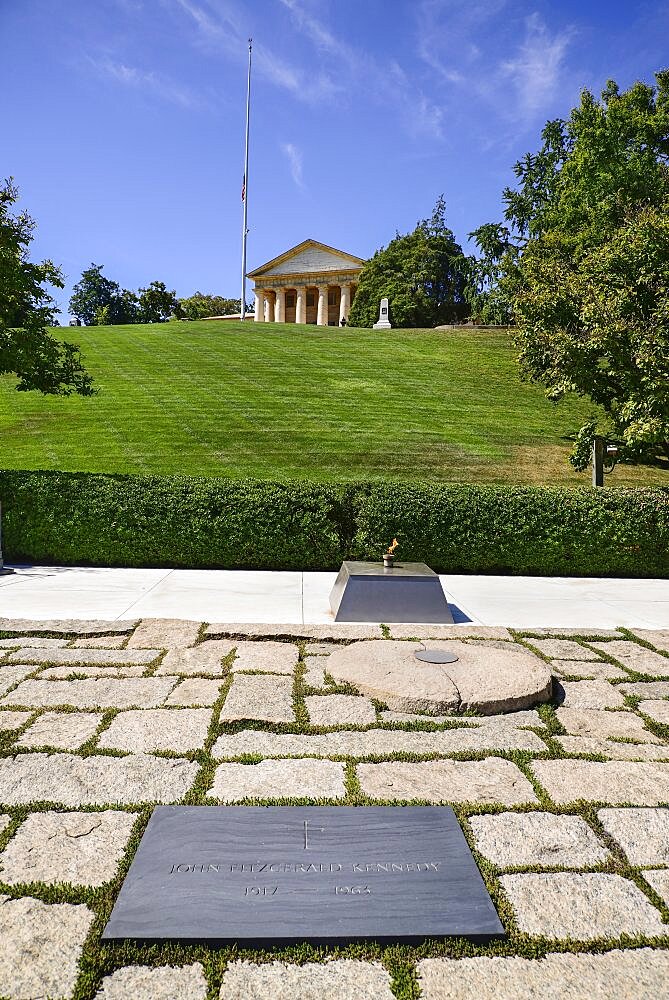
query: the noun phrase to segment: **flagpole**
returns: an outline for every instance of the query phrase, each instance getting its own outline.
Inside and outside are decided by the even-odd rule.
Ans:
[[[243,186],[242,192],[243,210],[242,241],[242,263],[240,312],[241,320],[245,321],[246,309],[246,278],[247,236],[248,232],[247,223],[248,183],[249,143],[250,105],[251,81],[252,39],[248,38],[248,67],[245,138],[245,160]]]

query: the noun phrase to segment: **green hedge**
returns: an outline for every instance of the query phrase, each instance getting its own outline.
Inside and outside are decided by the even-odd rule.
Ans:
[[[337,568],[343,558],[377,559],[394,535],[399,538],[401,559],[424,561],[440,572],[548,575],[669,577],[669,489],[603,490],[388,483],[327,484],[296,482],[235,481],[190,477],[126,476],[18,471],[0,472],[0,501],[3,507],[4,556],[8,561],[81,565],[330,570]]]

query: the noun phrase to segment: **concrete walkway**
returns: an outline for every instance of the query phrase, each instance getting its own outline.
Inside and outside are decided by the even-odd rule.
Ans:
[[[131,569],[82,567],[18,566],[15,574],[0,578],[0,617],[35,619],[61,618],[111,620],[145,617],[177,618],[197,621],[314,624],[331,622],[328,599],[336,573],[209,570]],[[600,627],[661,628],[669,626],[669,580],[631,580],[584,578],[516,577],[441,575],[440,579],[456,622],[498,625],[522,629]]]

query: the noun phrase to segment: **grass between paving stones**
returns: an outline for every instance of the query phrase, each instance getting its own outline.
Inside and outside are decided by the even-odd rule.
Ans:
[[[480,760],[496,757],[513,762],[530,783],[539,802],[510,807],[500,804],[454,803],[454,809],[508,935],[506,940],[479,946],[462,939],[426,941],[418,946],[401,945],[381,946],[373,942],[333,948],[302,944],[259,951],[232,946],[218,950],[196,945],[101,945],[100,936],[155,804],[91,806],[77,807],[78,812],[101,812],[112,806],[138,816],[118,872],[111,882],[99,888],[31,883],[11,886],[0,881],[0,892],[14,898],[27,894],[46,902],[85,903],[96,915],[84,947],[79,978],[72,1000],[93,1000],[103,978],[119,968],[134,964],[153,966],[202,963],[208,986],[207,1000],[217,1000],[226,964],[239,958],[256,963],[278,960],[299,964],[342,957],[381,962],[389,972],[396,1000],[417,1000],[420,994],[415,963],[426,957],[508,956],[541,957],[549,952],[602,953],[614,948],[656,947],[669,950],[669,939],[624,936],[584,942],[542,938],[521,933],[499,880],[502,872],[550,872],[562,869],[530,866],[500,869],[479,854],[469,823],[471,816],[506,812],[527,813],[541,811],[581,817],[612,852],[610,859],[595,866],[582,867],[574,871],[614,873],[632,881],[657,908],[665,921],[669,920],[669,909],[643,878],[643,869],[630,865],[620,847],[606,832],[597,818],[597,810],[608,804],[579,801],[558,807],[531,772],[531,761],[547,758],[605,760],[601,755],[566,754],[552,738],[565,731],[555,716],[555,702],[538,707],[542,725],[521,727],[537,734],[547,744],[544,752],[516,751],[480,751],[443,754],[398,754],[360,758],[327,757],[344,762],[345,799],[243,799],[248,804],[402,805],[431,805],[427,800],[374,800],[363,794],[355,767],[362,760],[403,760],[410,762],[435,759]],[[444,723],[419,722],[317,727],[308,725],[303,697],[312,689],[304,685],[304,645],[300,646],[300,661],[294,675],[293,701],[297,716],[294,723],[273,724],[251,720],[219,723],[219,714],[235,675],[216,677],[221,685],[203,748],[187,753],[161,751],[154,756],[190,759],[200,764],[196,779],[181,802],[191,805],[212,805],[217,801],[207,796],[219,761],[211,755],[217,736],[253,729],[277,733],[321,733],[375,729],[430,732],[464,728],[468,719],[459,716]],[[36,802],[18,807],[1,807],[12,818],[9,827],[0,834],[1,851],[29,813],[64,808],[54,802]],[[14,731],[0,733],[0,757],[14,756],[13,741],[45,711],[77,712],[83,710],[72,706],[28,708],[30,718]],[[103,715],[95,734],[75,753],[82,757],[93,754],[124,758],[125,751],[100,750],[93,745],[100,735],[124,709],[98,709]],[[244,756],[232,759],[250,763],[265,758]],[[29,676],[36,676],[47,664],[39,665]],[[174,673],[186,679],[200,675]],[[232,653],[223,662],[230,667]],[[20,752],[40,752],[26,748]]]

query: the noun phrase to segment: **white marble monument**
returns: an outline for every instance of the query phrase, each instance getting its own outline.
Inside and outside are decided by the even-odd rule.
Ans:
[[[379,320],[373,325],[373,329],[390,329],[393,327],[389,321],[388,298],[382,298],[380,304]]]

